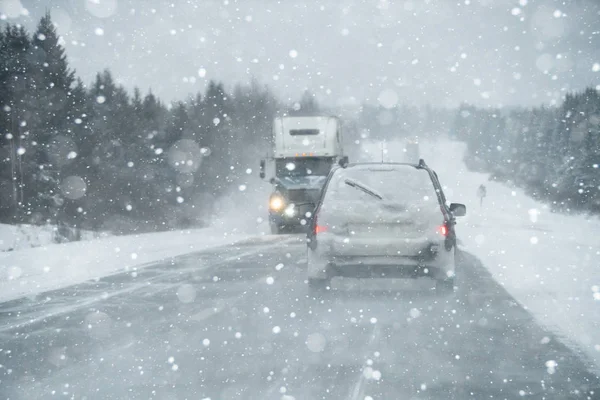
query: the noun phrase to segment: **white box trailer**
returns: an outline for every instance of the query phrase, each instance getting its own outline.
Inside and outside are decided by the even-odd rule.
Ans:
[[[332,167],[337,163],[341,165],[349,163],[343,152],[341,122],[337,117],[325,116],[287,116],[274,118],[272,127],[273,139],[273,148],[268,160],[260,160],[260,175],[263,179],[267,176],[266,169],[268,164],[270,171],[270,181],[273,185],[273,191],[269,199],[269,222],[272,233],[278,233],[290,229],[305,228],[320,194],[323,185]]]
[[[273,158],[314,157],[343,157],[342,132],[341,122],[337,117],[325,116],[304,116],[300,117],[278,117],[273,120],[273,133],[274,141]]]

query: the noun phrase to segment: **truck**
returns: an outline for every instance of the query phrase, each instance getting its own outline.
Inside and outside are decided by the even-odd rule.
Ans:
[[[324,183],[332,167],[337,164],[344,165],[348,163],[348,157],[344,155],[342,140],[342,125],[340,119],[335,116],[286,116],[274,118],[272,126],[273,144],[272,152],[260,162],[260,177],[265,180],[269,174],[269,181],[273,187],[269,199],[269,224],[272,235],[308,227],[314,207],[318,200]]]

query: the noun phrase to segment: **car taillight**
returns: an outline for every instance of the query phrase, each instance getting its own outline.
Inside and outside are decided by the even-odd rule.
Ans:
[[[323,225],[319,225],[317,217],[317,215],[316,213],[313,217],[313,222],[314,226],[313,231],[314,235],[327,231],[327,226]]]
[[[442,224],[438,229],[438,231],[441,235],[445,236],[448,236],[449,230],[446,224]]]
[[[327,231],[327,227],[326,226],[316,225],[315,226],[315,234],[321,233]]]

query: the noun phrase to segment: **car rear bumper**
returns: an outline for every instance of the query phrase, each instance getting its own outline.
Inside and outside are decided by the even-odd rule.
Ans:
[[[329,265],[329,274],[333,276],[360,278],[409,278],[430,277],[435,278],[444,276],[444,271],[438,267],[418,265],[412,265],[404,263],[405,260],[384,260],[367,258],[365,259],[353,259],[344,264],[340,264],[340,259],[334,259]]]
[[[349,239],[328,235],[320,235],[316,246],[308,249],[309,257],[315,267],[309,267],[309,274],[336,276],[359,277],[415,277],[428,276],[438,279],[446,279],[455,275],[454,248],[446,250],[445,238],[426,237],[410,239]]]

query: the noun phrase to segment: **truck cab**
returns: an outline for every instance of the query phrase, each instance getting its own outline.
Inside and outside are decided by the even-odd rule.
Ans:
[[[321,116],[289,117],[276,117],[273,122],[273,138],[274,145],[271,156],[266,160],[261,160],[260,178],[266,178],[266,165],[268,160],[272,176],[269,180],[274,187],[269,200],[269,220],[271,232],[275,234],[294,229],[302,228],[308,225],[314,206],[318,200],[323,185],[332,167],[337,163],[347,163],[347,158],[343,154],[341,124],[337,117]]]

